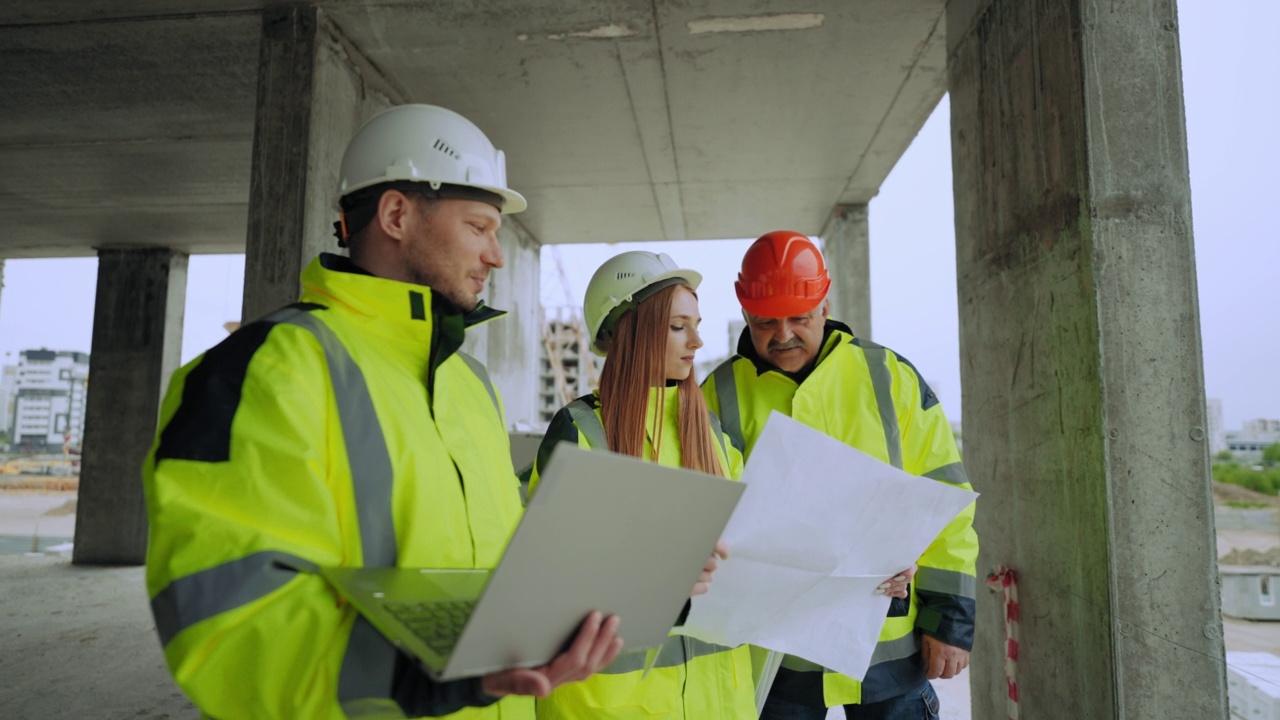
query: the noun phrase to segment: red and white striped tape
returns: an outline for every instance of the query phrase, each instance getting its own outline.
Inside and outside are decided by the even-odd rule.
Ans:
[[[1016,575],[1014,571],[1002,565],[986,580],[987,584],[993,591],[1002,592],[1004,601],[1006,644],[1005,666],[1007,689],[1007,716],[1009,720],[1018,720],[1018,709],[1019,695],[1017,681],[1017,664],[1019,648],[1019,635],[1020,613],[1017,597]]]

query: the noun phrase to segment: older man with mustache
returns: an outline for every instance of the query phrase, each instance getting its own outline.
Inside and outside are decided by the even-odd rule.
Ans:
[[[735,355],[719,366],[701,386],[710,408],[719,414],[724,429],[748,459],[771,411],[777,410],[881,460],[913,474],[971,489],[952,432],[937,398],[914,366],[895,352],[854,335],[848,326],[828,317],[830,280],[819,250],[804,234],[779,230],[760,237],[745,253],[736,290],[747,323]],[[830,707],[842,705],[849,720],[883,720],[938,717],[938,699],[928,680],[951,677],[967,667],[974,629],[977,545],[972,504],[949,524],[920,558],[907,598],[892,600],[868,674],[860,679],[845,677],[799,657],[785,656],[765,705],[761,720],[822,720]]]

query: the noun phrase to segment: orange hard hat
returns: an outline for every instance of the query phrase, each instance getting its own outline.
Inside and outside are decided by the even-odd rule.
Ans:
[[[827,295],[831,282],[820,251],[806,235],[792,231],[774,231],[761,236],[747,249],[735,289],[742,308],[752,315],[778,318],[802,315],[817,307]]]

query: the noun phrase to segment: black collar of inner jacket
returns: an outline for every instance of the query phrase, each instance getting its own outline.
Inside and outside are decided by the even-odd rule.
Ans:
[[[775,372],[790,378],[798,384],[803,383],[825,356],[824,351],[833,332],[840,331],[853,336],[852,330],[845,324],[836,320],[828,318],[824,324],[824,332],[819,351],[813,360],[798,372],[787,372],[773,365],[760,357],[756,351],[751,339],[749,327],[744,327],[739,339],[737,349],[738,355],[751,361],[756,371],[758,376],[768,372]]]

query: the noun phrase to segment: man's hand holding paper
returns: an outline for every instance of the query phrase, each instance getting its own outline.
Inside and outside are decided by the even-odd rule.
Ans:
[[[721,563],[709,592],[695,598],[688,620],[678,631],[705,641],[730,646],[747,643],[795,655],[859,679],[868,668],[890,601],[879,585],[913,565],[948,522],[975,499],[978,494],[906,473],[775,412],[755,445],[742,480],[749,485],[722,537],[733,549],[733,560]]]

